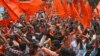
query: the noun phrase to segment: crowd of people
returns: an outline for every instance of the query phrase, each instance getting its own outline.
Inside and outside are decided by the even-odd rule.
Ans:
[[[80,22],[74,19],[71,19],[70,17],[63,20],[57,15],[55,15],[49,18],[48,19],[43,16],[37,16],[31,19],[30,20],[29,22],[25,22],[24,16],[21,16],[20,20],[19,20],[15,22],[11,21],[9,25],[5,27],[6,26],[0,26],[0,56],[100,56],[100,18],[97,18],[91,19],[90,23],[90,27],[86,29],[83,26]],[[43,15],[45,14],[40,13]]]

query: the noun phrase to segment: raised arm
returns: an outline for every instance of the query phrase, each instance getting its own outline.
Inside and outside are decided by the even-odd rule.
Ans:
[[[18,35],[17,36],[28,44],[30,44],[30,40],[29,42],[25,37],[21,37],[19,34],[14,32],[14,34]]]
[[[1,34],[0,36],[7,45],[8,43],[8,42],[4,35],[5,34]]]

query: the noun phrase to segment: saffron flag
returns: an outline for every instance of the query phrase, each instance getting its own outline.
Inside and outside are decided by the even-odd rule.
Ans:
[[[85,7],[86,7],[88,14],[89,18],[92,18],[92,7],[90,5],[88,1],[86,1]]]
[[[4,0],[0,0],[0,5],[2,5],[5,9],[6,7],[7,13],[8,13],[10,17],[7,18],[1,21],[0,24],[1,25],[7,26],[11,20],[16,19],[18,19],[17,15],[16,15],[6,3]]]
[[[72,14],[72,18],[73,16],[76,20],[81,21],[80,15],[79,14],[74,4],[74,3],[71,4]]]
[[[19,1],[20,0],[7,0],[18,5],[20,4]]]
[[[49,2],[44,2],[43,4],[46,15],[46,17],[50,16],[52,7],[51,8],[51,3]]]
[[[66,15],[65,14],[63,6],[60,0],[54,0],[53,3],[53,9],[56,13],[62,17]]]
[[[18,5],[18,4],[12,2],[8,0],[6,3],[9,7],[10,9],[11,7],[11,9],[17,17],[20,17],[21,14],[22,16],[23,12]],[[18,20],[19,18],[15,19],[13,20]]]
[[[33,0],[27,3],[20,3],[19,7],[26,13],[26,16],[27,14],[29,18],[31,16],[34,15],[34,13],[40,10],[42,10],[41,5],[42,5],[42,1],[40,0]]]
[[[70,4],[68,4],[66,0],[62,0],[62,4],[65,12],[66,17],[71,16],[71,8]]]
[[[89,27],[90,25],[90,17],[88,11],[88,9],[87,9],[83,0],[80,0],[81,11],[82,17],[82,18],[81,22],[85,29]]]

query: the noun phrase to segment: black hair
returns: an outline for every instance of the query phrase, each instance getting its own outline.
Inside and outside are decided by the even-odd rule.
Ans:
[[[60,51],[60,52],[59,56],[76,56],[75,52],[69,48],[63,47],[62,47]]]
[[[67,48],[63,47],[62,49],[61,47],[60,54],[59,56],[70,56],[70,50]]]
[[[93,49],[93,46],[89,44],[87,46],[86,44],[86,49],[88,50],[91,49],[89,50]]]
[[[11,41],[9,41],[9,45],[12,46],[13,44],[13,42]]]
[[[55,47],[60,47],[61,45],[59,40],[53,40],[52,43],[53,43]]]
[[[33,48],[36,49],[39,47],[38,42],[38,41],[33,39],[30,45],[32,45]]]
[[[30,53],[28,54],[33,55],[36,53],[39,46],[38,43],[38,41],[34,40],[30,43]]]
[[[21,43],[19,46],[20,50],[23,51],[26,49],[26,43]]]
[[[80,44],[80,49],[84,49],[83,48],[82,42],[81,35],[76,35],[76,39],[77,45]]]
[[[58,40],[53,40],[52,43],[51,50],[54,51],[58,50],[61,46],[60,41]]]

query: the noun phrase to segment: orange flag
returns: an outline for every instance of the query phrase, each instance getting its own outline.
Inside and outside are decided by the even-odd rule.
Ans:
[[[51,12],[49,8],[45,8],[46,16],[47,18],[50,14],[50,12]]]
[[[38,7],[38,10],[45,10],[43,9],[44,5],[43,7],[43,1],[41,0],[32,0],[32,2],[30,4],[34,6]]]
[[[92,8],[87,0],[85,6],[86,7],[88,14],[89,17],[92,18]]]
[[[64,8],[63,7],[60,0],[54,0],[53,5],[53,9],[56,13],[62,17],[65,16]]]
[[[27,17],[33,16],[35,12],[40,11],[38,10],[42,10],[42,6],[41,8],[42,4],[42,1],[40,0],[33,0],[31,1],[27,3],[28,2],[22,3],[21,2],[19,6],[26,14],[27,15],[29,16]]]
[[[41,0],[32,0],[31,4],[38,5],[40,5],[44,2]]]
[[[73,0],[73,2],[75,6],[75,8],[76,6],[78,10],[79,0]]]
[[[76,18],[76,20],[81,21],[80,15],[79,14],[76,8],[72,2],[71,7],[72,13],[72,17]]]
[[[71,16],[72,12],[71,11],[71,6],[72,5],[68,4],[67,11],[68,16]]]
[[[66,14],[64,15],[68,16],[66,17],[71,16],[71,8],[70,4],[67,3],[66,0],[62,0],[62,4],[65,12]]]
[[[100,1],[97,6],[94,10],[94,13],[95,17],[100,17]]]
[[[79,0],[73,0],[74,5],[75,4],[79,4],[78,3]]]
[[[10,7],[8,8],[12,8],[11,9],[14,13],[15,15],[16,13],[17,17],[21,17],[19,16],[24,13],[23,12],[19,7],[18,4],[12,2],[8,0],[9,1],[5,0],[7,1],[6,4]],[[19,20],[17,19],[19,18],[15,19],[15,20]]]
[[[19,4],[19,0],[7,0],[18,5]]]
[[[50,16],[51,12],[51,6],[50,8],[51,4],[50,2],[44,2],[43,4],[46,15],[46,17]]]
[[[7,0],[2,0],[3,7],[4,6],[7,10],[7,11],[9,14],[12,20],[16,21],[17,19],[18,21],[18,16],[19,18],[18,13],[19,13],[21,12],[17,9],[16,8],[15,4],[13,4],[9,1]],[[15,11],[16,11],[16,12],[15,13]]]
[[[80,4],[81,8],[82,18],[81,22],[85,29],[89,27],[90,25],[90,18],[89,13],[87,9],[83,0],[80,0]]]
[[[87,16],[88,13],[87,12],[84,1],[82,0],[80,0],[80,3],[82,16]]]
[[[11,20],[15,20],[19,18],[18,17],[12,10],[6,3],[4,0],[0,0],[0,5],[4,6],[6,8],[8,15],[9,13],[10,18],[5,19],[1,21],[0,22],[1,25],[7,26]]]

